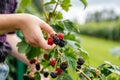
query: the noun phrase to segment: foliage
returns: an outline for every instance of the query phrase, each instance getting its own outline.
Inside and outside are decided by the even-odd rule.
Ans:
[[[81,25],[80,29],[80,33],[83,34],[97,37],[101,37],[107,39],[118,41],[120,40],[120,34],[119,29],[120,31],[120,25],[119,27],[120,23],[120,20],[116,20],[114,21],[109,22],[107,21],[103,21],[98,23],[94,22],[90,22],[86,24],[82,25]]]

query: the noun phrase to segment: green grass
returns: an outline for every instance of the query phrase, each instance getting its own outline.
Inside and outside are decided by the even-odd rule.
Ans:
[[[89,54],[89,56],[90,56],[88,61],[86,62],[88,62],[90,66],[92,66],[96,67],[103,63],[105,62],[103,61],[109,61],[113,64],[120,66],[120,60],[117,55],[117,58],[116,56],[112,56],[110,53],[110,49],[117,46],[120,46],[120,42],[115,42],[99,38],[92,37],[90,36],[80,35],[82,41],[81,42],[82,48],[86,50]]]

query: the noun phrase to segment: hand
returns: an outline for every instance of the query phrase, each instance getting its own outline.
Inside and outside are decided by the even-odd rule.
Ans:
[[[40,47],[46,50],[48,49],[52,49],[55,45],[50,46],[49,44],[48,46],[46,39],[45,41],[44,37],[42,33],[42,30],[46,31],[48,34],[53,35],[55,34],[55,32],[49,25],[39,18],[35,16],[28,14],[18,14],[19,18],[20,18],[20,22],[18,22],[16,26],[18,26],[19,30],[20,28],[25,38],[25,41],[30,44],[36,47]]]

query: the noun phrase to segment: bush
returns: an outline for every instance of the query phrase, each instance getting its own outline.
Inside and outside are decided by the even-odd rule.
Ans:
[[[114,40],[118,40],[116,41],[120,40],[120,20],[116,20],[116,21],[109,22],[105,21],[97,23],[95,22],[90,22],[86,24],[82,25],[81,25],[80,29],[80,33],[83,34],[97,37],[101,37],[107,39]]]

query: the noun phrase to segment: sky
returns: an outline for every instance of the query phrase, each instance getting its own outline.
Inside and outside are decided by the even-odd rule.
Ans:
[[[84,7],[82,3],[78,0],[71,0],[72,6],[68,12],[62,11],[64,13],[63,17],[64,15],[64,19],[71,19],[72,20],[76,18],[79,22],[81,24],[83,24],[85,22],[86,14],[90,12],[91,13],[95,12],[96,11],[100,11],[104,9],[113,9],[116,13],[116,14],[120,15],[120,0],[86,0],[88,1],[88,5],[86,9],[84,9]]]

